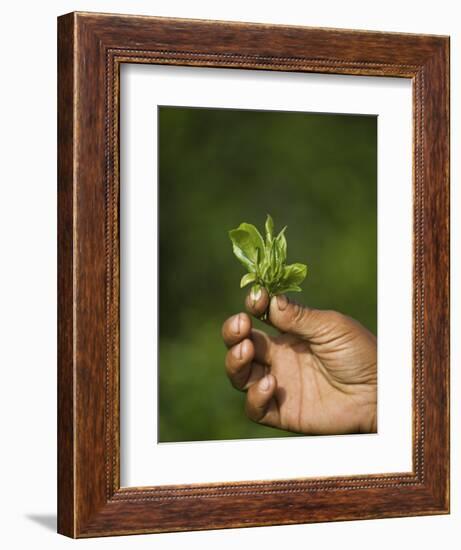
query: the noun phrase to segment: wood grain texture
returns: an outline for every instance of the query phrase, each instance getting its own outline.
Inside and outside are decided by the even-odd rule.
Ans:
[[[59,150],[57,171],[58,179],[58,337],[58,438],[57,446],[58,456],[58,531],[72,536],[76,535],[74,528],[75,509],[74,504],[74,482],[75,464],[73,455],[74,447],[74,428],[73,329],[73,313],[74,297],[73,280],[73,254],[74,250],[73,227],[73,219],[74,205],[73,201],[74,123],[73,119],[74,85],[73,57],[74,53],[73,26],[73,17],[69,16],[58,20],[58,144]]]
[[[75,13],[59,17],[59,110],[58,127],[59,149],[58,179],[59,199],[59,407],[58,426],[59,468],[58,531],[72,537],[296,523],[444,513],[449,509],[449,292],[449,41],[446,37],[112,15]],[[119,67],[125,62],[399,77],[412,78],[414,107],[414,262],[413,297],[414,327],[413,350],[413,471],[383,475],[133,488],[120,488],[119,468]]]

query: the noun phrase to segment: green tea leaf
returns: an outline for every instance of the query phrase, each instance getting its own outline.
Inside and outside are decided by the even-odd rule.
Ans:
[[[266,253],[264,258],[263,259],[260,263],[259,268],[259,274],[262,279],[262,280],[266,280],[268,276],[268,272],[270,268],[270,254],[267,254],[267,250],[266,248]]]
[[[237,229],[229,232],[229,235],[232,242],[234,254],[249,272],[256,272],[256,267],[255,262],[243,251],[247,249],[246,248],[245,243],[248,238],[248,234],[245,232]]]
[[[273,238],[274,223],[272,218],[268,213],[265,224],[266,240],[267,243],[271,243]]]
[[[285,226],[280,232],[276,238],[275,241],[275,245],[277,248],[278,254],[282,263],[286,262],[287,252],[287,243],[285,235],[285,232],[287,227]]]
[[[254,273],[246,273],[241,279],[240,284],[240,288],[247,286],[247,285],[256,281],[256,274]]]
[[[258,230],[253,225],[244,223],[236,229],[229,231],[229,235],[233,245],[233,251],[236,256],[247,269],[251,272],[255,272],[260,259],[264,253],[264,242]]]
[[[303,282],[307,274],[307,266],[303,264],[299,263],[295,263],[284,267],[282,278],[283,283],[289,286],[294,285],[298,285]]]
[[[277,295],[279,294],[283,294],[287,292],[300,292],[303,290],[297,285],[291,285],[289,286],[282,286],[278,288],[277,289]]]
[[[261,289],[261,285],[259,284],[254,284],[251,289],[251,293],[256,296]]]
[[[249,245],[254,251],[254,255],[256,259],[256,250],[259,249],[261,254],[264,253],[264,247],[265,249],[264,241],[259,231],[254,225],[246,223],[241,223],[238,229],[247,232]]]
[[[270,254],[270,271],[269,269],[270,278],[273,279],[275,277],[279,263],[279,260],[278,260],[276,247],[273,242],[271,247]]]

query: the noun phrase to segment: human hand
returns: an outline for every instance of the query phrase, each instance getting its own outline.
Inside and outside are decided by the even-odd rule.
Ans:
[[[268,322],[281,332],[274,337],[253,328],[250,316],[243,312],[226,319],[222,329],[224,341],[228,348],[225,362],[227,375],[235,388],[247,392],[246,411],[248,417],[258,423],[299,433],[317,435],[377,432],[377,338],[358,322],[351,318],[334,311],[316,310],[291,302],[283,295],[269,299],[267,292],[263,289],[255,296],[248,294],[245,304],[248,311],[259,318],[268,308]]]

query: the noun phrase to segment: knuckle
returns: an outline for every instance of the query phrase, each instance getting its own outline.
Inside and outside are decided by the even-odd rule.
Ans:
[[[231,352],[228,352],[225,362],[225,368],[227,376],[231,384],[234,388],[239,390],[243,390],[246,384],[249,373],[247,364],[240,362],[231,355]]]
[[[228,374],[233,374],[234,370],[235,370],[234,361],[233,355],[231,350],[229,350],[226,355],[225,360],[225,367]]]
[[[308,312],[308,310],[299,304],[297,303],[293,303],[293,307],[292,316],[293,322],[297,325],[302,325],[306,320]]]
[[[257,394],[255,386],[251,386],[247,392],[245,403],[245,412],[248,418],[256,422],[259,420],[258,414],[257,399]]]
[[[227,369],[227,375],[230,382],[233,388],[238,390],[242,390],[244,385],[244,379],[245,379],[244,375],[240,372],[232,368],[231,369]]]
[[[237,375],[230,377],[230,379],[231,385],[236,389],[240,391],[244,389],[243,388],[244,384],[241,376]]]
[[[335,325],[340,326],[347,324],[348,320],[347,316],[337,311],[332,310],[328,312],[329,316],[330,322]]]
[[[254,408],[252,407],[247,399],[245,406],[245,413],[247,417],[251,420],[256,421],[256,418]]]
[[[225,362],[226,370],[226,371],[228,375],[231,379],[232,380],[239,376],[240,369],[240,365],[236,364],[232,358],[228,359],[226,357],[226,364]]]

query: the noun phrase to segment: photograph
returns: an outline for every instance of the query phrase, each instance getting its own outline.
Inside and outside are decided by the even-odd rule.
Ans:
[[[377,115],[158,106],[158,224],[159,228],[158,287],[158,443],[174,442],[377,433]]]

